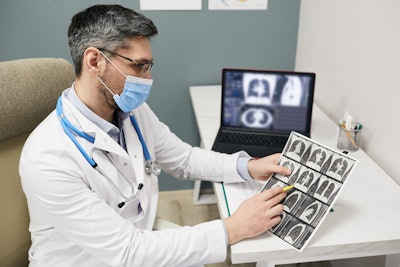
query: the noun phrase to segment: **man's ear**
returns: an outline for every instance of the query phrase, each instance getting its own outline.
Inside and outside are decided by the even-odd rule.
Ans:
[[[92,75],[98,76],[101,71],[102,67],[102,64],[104,64],[103,57],[99,49],[98,49],[94,47],[90,47],[85,50],[83,58],[82,65],[83,70],[85,70],[89,73],[94,74]]]

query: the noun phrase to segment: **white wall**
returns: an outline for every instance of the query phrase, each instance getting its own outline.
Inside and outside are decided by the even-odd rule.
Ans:
[[[301,5],[296,64],[296,70],[311,71],[316,72],[317,77],[315,101],[331,118],[336,120],[343,116],[345,109],[357,117],[364,127],[361,146],[393,179],[400,183],[400,157],[398,153],[400,149],[399,141],[400,131],[400,88],[399,84],[400,72],[400,0],[302,0]]]
[[[296,62],[295,70],[311,71],[316,72],[317,77],[315,101],[332,119],[337,120],[343,116],[345,109],[351,112],[364,126],[361,147],[395,180],[400,184],[400,157],[398,153],[400,149],[399,141],[400,131],[400,88],[399,84],[400,68],[400,0],[302,0],[301,4]],[[383,266],[385,257],[375,257],[372,258],[351,259],[332,262],[334,266],[370,267]]]

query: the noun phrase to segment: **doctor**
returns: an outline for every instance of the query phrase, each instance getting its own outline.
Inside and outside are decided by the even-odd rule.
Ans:
[[[28,202],[32,243],[29,253],[30,266],[50,267],[73,266],[190,266],[225,261],[228,245],[264,232],[279,222],[282,209],[280,202],[286,195],[278,188],[265,191],[245,201],[239,209],[229,218],[207,222],[191,227],[160,231],[152,231],[157,208],[158,190],[158,175],[161,169],[181,179],[208,179],[213,181],[236,182],[252,179],[266,180],[274,171],[288,176],[290,170],[277,165],[279,154],[252,161],[245,152],[228,155],[191,147],[172,133],[166,125],[160,121],[145,102],[152,84],[151,75],[153,60],[149,39],[157,33],[157,29],[149,19],[133,11],[117,5],[96,5],[73,16],[68,32],[68,40],[76,73],[76,79],[73,85],[62,93],[55,110],[32,132],[23,149],[20,162],[20,173],[23,187]]]

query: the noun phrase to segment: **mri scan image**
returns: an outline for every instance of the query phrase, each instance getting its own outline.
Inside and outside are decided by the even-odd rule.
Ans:
[[[281,222],[269,231],[301,251],[318,228],[331,209],[339,193],[343,187],[345,182],[350,175],[356,164],[357,160],[346,155],[326,147],[298,133],[292,132],[280,158],[279,165],[287,167],[291,170],[291,174],[287,176],[283,175],[275,174],[266,182],[262,190],[277,186],[285,187],[292,184],[295,187],[291,190],[286,192],[287,196],[282,202],[284,211]]]

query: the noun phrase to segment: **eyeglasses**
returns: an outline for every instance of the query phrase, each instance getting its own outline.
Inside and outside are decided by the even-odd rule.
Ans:
[[[139,71],[141,75],[145,75],[149,73],[151,71],[154,64],[154,62],[139,62],[137,61],[121,55],[112,51],[102,48],[98,48],[99,50],[103,52],[107,52],[111,54],[119,57],[129,61],[136,66]]]

